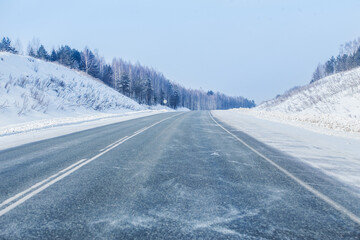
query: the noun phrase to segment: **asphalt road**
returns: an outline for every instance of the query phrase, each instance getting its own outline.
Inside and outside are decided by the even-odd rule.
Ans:
[[[161,114],[105,126],[5,150],[0,152],[0,239],[360,239],[360,226],[356,219],[360,216],[360,200],[338,182],[294,158],[269,147],[245,134],[219,122],[227,131],[218,125],[206,111]]]

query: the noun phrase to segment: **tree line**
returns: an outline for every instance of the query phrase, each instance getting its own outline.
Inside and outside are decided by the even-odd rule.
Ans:
[[[248,108],[255,107],[254,100],[249,100],[243,97],[231,97],[218,92],[189,89],[182,86],[169,80],[161,73],[149,67],[138,64],[133,64],[120,58],[114,58],[110,64],[95,51],[95,52],[86,47],[82,51],[72,48],[67,45],[61,46],[57,49],[53,49],[49,53],[42,44],[29,44],[28,49],[28,55],[46,61],[55,62],[73,69],[85,72],[91,76],[100,80],[117,91],[135,100],[141,104],[154,105],[161,104],[175,109],[179,107],[185,107],[194,110],[226,109],[243,107]],[[0,44],[0,51],[5,51],[15,53],[19,53],[16,49],[12,47],[9,38],[3,38]]]
[[[346,43],[340,47],[340,51],[339,55],[335,57],[333,56],[324,64],[320,64],[319,63],[312,76],[311,83],[316,81],[322,78],[336,73],[341,72],[352,69],[356,67],[360,66],[360,38]]]

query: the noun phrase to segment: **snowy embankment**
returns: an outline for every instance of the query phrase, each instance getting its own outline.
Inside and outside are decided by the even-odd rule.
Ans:
[[[350,137],[360,139],[360,119],[343,116],[335,114],[305,113],[301,112],[297,113],[287,113],[276,111],[270,111],[260,110],[256,108],[254,109],[232,109],[228,111],[237,112],[241,114],[245,114],[251,116],[261,119],[268,120],[276,122],[283,123],[303,128],[312,131],[329,135],[335,136]]]
[[[60,131],[55,132],[54,128],[62,129],[67,133],[76,129],[85,129],[79,125],[95,126],[149,115],[172,110],[159,106],[152,107],[140,105],[138,103],[107,86],[100,81],[87,75],[82,72],[78,72],[55,63],[51,63],[30,57],[0,52],[0,140],[2,150],[6,141],[4,140],[6,136],[20,134],[25,138],[24,133],[32,131],[40,131],[44,134],[45,129],[52,129],[52,136],[57,136],[63,133]],[[43,139],[40,135],[36,140]]]
[[[226,111],[213,111],[214,116],[234,127],[273,147],[285,152],[295,157],[354,188],[356,193],[360,195],[360,67],[352,70],[332,75],[305,86],[296,88],[272,100],[267,101],[252,109],[234,109]]]
[[[46,119],[12,125],[8,125],[0,129],[3,132],[11,132],[0,136],[0,150],[18,146],[36,141],[38,141],[60,136],[97,127],[143,117],[165,112],[169,112],[169,110],[165,109],[163,110],[154,110],[144,111],[128,112],[121,114],[105,114],[91,115],[79,117],[58,118],[50,119]],[[16,131],[12,133],[11,131]]]
[[[287,124],[258,118],[257,116],[253,116],[241,111],[235,111],[228,110],[224,111],[212,111],[212,115],[231,126],[244,132],[262,142],[266,144],[291,155],[333,177],[347,185],[360,197],[360,140],[358,139],[327,135],[307,130],[301,127],[294,126]]]
[[[250,110],[237,110],[256,117],[290,124],[307,128],[307,129],[332,135],[360,137],[360,68],[356,68],[351,70],[326,77],[315,82],[292,90],[274,99],[264,102],[254,109]]]
[[[20,121],[22,117],[26,118],[38,118],[42,117],[66,115],[69,113],[78,113],[113,112],[127,110],[137,111],[146,109],[146,107],[140,105],[134,101],[127,97],[110,88],[98,80],[91,77],[81,72],[78,72],[55,63],[51,63],[25,56],[15,55],[8,53],[0,53],[0,103],[1,115],[13,120],[12,117]]]

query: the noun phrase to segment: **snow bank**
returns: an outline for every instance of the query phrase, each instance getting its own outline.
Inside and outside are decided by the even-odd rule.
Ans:
[[[191,111],[191,110],[185,107],[179,107],[181,108],[177,108],[176,111],[182,112],[186,112]]]
[[[335,114],[303,113],[304,112],[296,113],[288,113],[276,111],[270,111],[260,110],[256,108],[254,109],[232,109],[228,111],[236,112],[249,115],[258,118],[291,125],[304,128],[312,131],[329,135],[346,137],[359,138],[360,140],[360,119],[347,117]]]
[[[133,116],[137,115],[140,116],[146,116],[159,113],[165,112],[169,112],[169,110],[164,109],[162,110],[148,110],[132,112],[127,112],[115,114],[99,113],[91,115],[87,114],[81,116],[73,117],[48,118],[32,121],[26,121],[22,123],[13,124],[9,124],[4,126],[0,126],[0,137],[10,135],[39,130],[42,129],[51,128],[68,125],[74,125],[83,123],[96,121],[110,119],[115,120],[120,117]]]
[[[76,117],[45,119],[35,121],[19,123],[19,124],[8,125],[0,128],[0,150],[18,146],[36,141],[38,141],[60,136],[97,127],[129,120],[161,113],[168,112],[168,110],[149,110],[145,111],[128,112],[121,114],[107,114],[87,115]]]

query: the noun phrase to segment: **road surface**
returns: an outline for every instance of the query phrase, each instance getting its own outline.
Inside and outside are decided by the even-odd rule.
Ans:
[[[204,110],[184,113],[166,113],[105,126],[0,151],[0,239],[360,239],[360,209],[359,199],[346,190],[346,186],[291,157],[267,146],[243,133],[225,125]]]

